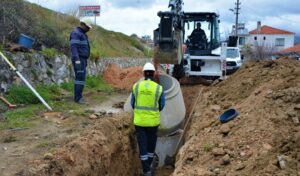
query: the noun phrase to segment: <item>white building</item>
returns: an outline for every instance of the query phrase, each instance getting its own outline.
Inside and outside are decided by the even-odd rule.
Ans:
[[[294,43],[295,33],[279,29],[264,25],[265,26],[261,26],[261,22],[258,22],[257,27],[257,29],[255,29],[249,32],[249,35],[246,40],[246,43],[252,47],[259,46],[265,47],[270,49],[274,52],[280,51],[284,49],[289,48],[294,46]]]
[[[239,23],[238,26],[238,32],[237,30],[238,39],[237,43],[238,47],[242,48],[246,43],[247,45],[248,35],[249,37],[249,32],[247,28],[245,27],[245,23]],[[232,27],[232,31],[230,35],[231,36],[235,36],[236,34],[236,29],[234,24]]]

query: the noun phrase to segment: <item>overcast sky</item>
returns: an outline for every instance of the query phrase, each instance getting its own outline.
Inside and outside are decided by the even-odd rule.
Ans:
[[[78,8],[79,5],[101,5],[101,15],[97,20],[97,24],[109,30],[120,32],[130,35],[134,33],[138,34],[139,36],[146,35],[152,35],[152,31],[157,27],[159,20],[156,12],[168,10],[167,8],[169,0],[27,0],[36,3],[47,8],[66,13],[73,11]],[[290,31],[300,35],[300,4],[299,0],[253,0],[249,1],[243,0],[239,0],[242,4],[241,7],[240,22],[245,22],[248,29],[251,30],[255,28],[258,21],[262,21],[262,25],[266,25]],[[235,0],[184,0],[184,11],[201,12],[217,12],[220,14],[221,24],[221,32],[224,34],[229,32],[235,20],[234,14],[229,9],[234,7]]]

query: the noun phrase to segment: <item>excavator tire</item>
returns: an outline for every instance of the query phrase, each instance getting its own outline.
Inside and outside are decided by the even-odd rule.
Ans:
[[[180,64],[178,64],[174,65],[173,73],[172,76],[176,78],[178,81],[183,77],[185,76],[184,68],[182,63]]]

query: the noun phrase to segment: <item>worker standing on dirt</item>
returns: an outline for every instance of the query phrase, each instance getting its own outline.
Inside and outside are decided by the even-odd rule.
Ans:
[[[154,175],[154,169],[152,163],[157,140],[157,135],[158,127],[160,124],[160,112],[164,108],[165,104],[165,97],[162,86],[153,81],[154,78],[155,68],[152,63],[145,63],[143,70],[145,79],[141,81],[134,84],[132,91],[131,101],[131,105],[134,110],[134,123],[136,131],[136,135],[139,148],[141,163],[142,163],[143,175],[150,176]]]
[[[87,21],[80,21],[80,26],[76,28],[71,32],[70,37],[70,46],[72,57],[72,62],[75,74],[74,89],[74,100],[76,103],[83,104],[85,103],[83,99],[82,93],[84,88],[85,82],[86,73],[87,61],[90,55],[90,47],[88,37],[86,34],[92,28],[91,24]]]

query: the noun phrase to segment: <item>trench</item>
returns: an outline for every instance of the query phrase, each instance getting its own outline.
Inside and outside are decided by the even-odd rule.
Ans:
[[[54,157],[53,158],[34,165],[25,171],[23,175],[55,175],[59,176],[66,175],[84,175],[97,176],[108,175],[117,176],[121,175],[138,176],[141,172],[141,167],[139,159],[138,150],[134,132],[134,128],[131,122],[131,115],[122,111],[117,113],[112,117],[105,117],[97,122],[94,126],[89,129],[79,137],[58,149]],[[157,176],[164,176],[171,175],[174,170],[174,165],[176,153],[175,148],[182,133],[177,131],[181,128],[185,121],[185,117],[190,114],[192,104],[196,97],[195,95],[199,87],[193,86],[183,86],[181,90],[182,90],[184,101],[186,107],[186,113],[182,119],[177,120],[177,122],[167,126],[159,136],[157,148],[161,149],[159,155],[158,166],[156,173]],[[167,80],[167,85],[165,89],[172,87],[172,84]],[[167,161],[166,155],[173,157]],[[172,111],[176,112],[173,107]],[[178,104],[176,100],[174,104]],[[174,106],[172,102],[170,106]],[[109,108],[109,104],[105,106]]]

